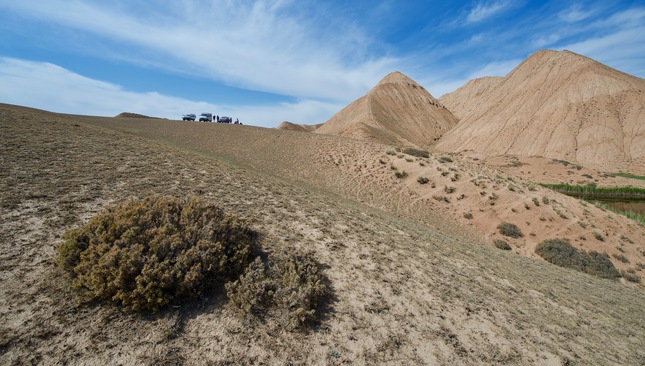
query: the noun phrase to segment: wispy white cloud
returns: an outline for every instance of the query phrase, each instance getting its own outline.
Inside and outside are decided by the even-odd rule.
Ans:
[[[397,59],[371,55],[367,51],[359,52],[369,47],[371,37],[352,25],[334,24],[324,28],[315,23],[316,19],[292,1],[273,0],[248,2],[179,0],[171,3],[159,4],[151,14],[136,9],[137,3],[121,1],[116,7],[111,1],[109,7],[105,2],[49,0],[39,1],[6,2],[0,6],[29,18],[34,18],[61,27],[92,34],[114,44],[113,50],[123,49],[119,57],[141,64],[152,63],[176,71],[195,74],[239,87],[291,96],[344,100],[358,96],[374,83],[393,69]],[[148,60],[151,53],[157,61]]]
[[[548,47],[554,44],[560,40],[562,39],[562,35],[558,33],[551,33],[553,34],[544,35],[533,41],[533,46],[537,49]]]
[[[483,2],[479,2],[469,13],[466,18],[468,23],[474,23],[479,22],[496,15],[508,9],[512,4],[510,0],[497,0],[499,1]]]
[[[304,100],[293,103],[282,103],[270,105],[221,105],[200,101],[193,101],[152,92],[148,93],[141,93],[124,90],[121,86],[81,76],[54,64],[22,60],[11,58],[0,58],[0,85],[9,86],[0,89],[0,100],[5,103],[28,106],[55,112],[105,116],[114,116],[122,112],[131,112],[163,118],[178,119],[184,113],[199,113],[209,111],[223,115],[232,115],[249,124],[272,128],[284,120],[300,123],[322,123],[344,105],[312,100]]]
[[[432,95],[438,98],[446,94],[454,91],[465,84],[472,79],[490,76],[505,76],[509,73],[523,61],[522,59],[509,59],[506,60],[491,62],[467,74],[460,77],[440,80],[425,80],[427,84],[432,86]],[[422,85],[426,85],[423,82]]]
[[[645,8],[636,8],[613,14],[607,18],[602,18],[587,25],[588,28],[598,33],[580,40],[558,44],[556,49],[566,49],[589,57],[622,71],[635,75],[645,76],[645,65],[643,61],[645,57],[645,21]]]
[[[595,9],[587,9],[585,10],[581,4],[575,4],[570,7],[558,13],[558,18],[566,22],[572,23],[581,21],[588,18],[595,13]]]

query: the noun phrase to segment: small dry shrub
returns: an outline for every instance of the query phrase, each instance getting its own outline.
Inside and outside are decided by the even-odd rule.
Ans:
[[[447,193],[450,194],[455,192],[456,191],[456,187],[450,186],[444,186],[444,190],[446,194]]]
[[[63,243],[57,247],[57,264],[72,275],[72,286],[77,289],[84,300],[109,300],[124,307],[127,311],[155,311],[170,303],[185,299],[201,297],[204,291],[238,276],[247,266],[256,248],[257,234],[235,217],[227,215],[219,208],[193,197],[183,199],[165,198],[158,196],[151,196],[141,200],[133,200],[99,213],[83,226],[65,233]]]
[[[503,222],[498,225],[498,229],[499,231],[502,235],[514,238],[519,238],[524,236],[524,235],[519,227],[514,224],[506,222]]]
[[[613,254],[612,256],[618,260],[623,263],[629,263],[629,261],[627,257],[622,254]]]
[[[281,257],[270,259],[265,264],[259,256],[238,280],[227,284],[226,289],[230,305],[241,317],[248,318],[264,319],[269,316],[275,318],[280,325],[292,330],[301,328],[316,319],[316,310],[323,299],[330,292],[326,280],[321,273],[320,266],[311,254],[298,254],[292,253]]]
[[[614,279],[620,277],[620,274],[608,257],[595,251],[587,253],[585,250],[579,250],[572,246],[568,240],[556,239],[549,239],[542,242],[536,246],[535,252],[548,262],[563,267],[570,268],[596,276],[603,278],[607,278]]]
[[[404,171],[398,171],[396,172],[395,173],[395,177],[399,179],[403,179],[403,178],[407,177],[408,173]]]
[[[439,158],[439,162],[443,163],[452,162],[453,162],[452,158],[448,156],[442,156]]]
[[[621,270],[621,272],[620,272],[622,277],[629,282],[635,283],[639,283],[641,282],[641,278],[633,272]]]
[[[502,250],[511,250],[512,248],[509,243],[503,240],[499,239],[495,239],[494,242],[495,247]]]
[[[472,213],[464,213],[463,216],[464,218],[469,219],[473,219],[473,217],[474,217]]]
[[[594,231],[593,234],[596,239],[600,241],[604,241],[604,237],[602,235],[599,231]]]
[[[430,155],[428,151],[410,147],[407,147],[402,150],[403,153],[417,157],[424,158],[429,158]]]
[[[421,176],[417,178],[417,182],[420,184],[426,184],[430,181],[427,177],[423,177]]]

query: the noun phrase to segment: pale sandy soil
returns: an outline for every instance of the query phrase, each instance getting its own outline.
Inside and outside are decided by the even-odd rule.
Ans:
[[[621,246],[633,267],[643,262],[643,229],[615,215],[539,187],[532,191],[528,180],[456,155],[451,163],[438,154],[424,160],[400,153],[388,154],[390,147],[331,136],[230,125],[67,116],[0,105],[0,282],[0,364],[441,364],[632,365],[645,363],[644,289],[559,268],[532,257],[530,247],[547,233],[587,237],[574,243],[612,253]],[[214,292],[201,302],[175,307],[153,316],[131,315],[105,304],[79,304],[69,288],[67,275],[53,265],[54,250],[65,230],[80,224],[100,209],[133,196],[141,197],[153,193],[176,196],[196,194],[250,221],[263,236],[263,248],[272,252],[295,246],[312,252],[324,266],[334,292],[320,310],[320,319],[309,332],[291,333],[279,328],[270,318],[265,324],[247,324],[225,307],[224,295]],[[525,233],[524,241],[512,240],[513,252],[500,251],[490,246],[498,220],[514,221]],[[591,231],[600,230],[607,240],[595,244]],[[533,205],[532,197],[548,197],[550,204]],[[418,184],[418,176],[426,177],[435,184]],[[407,178],[396,179],[394,171],[407,171]],[[445,186],[455,186],[454,193],[445,193]],[[464,212],[472,212],[473,219],[464,219]],[[622,234],[633,242],[620,242]]]

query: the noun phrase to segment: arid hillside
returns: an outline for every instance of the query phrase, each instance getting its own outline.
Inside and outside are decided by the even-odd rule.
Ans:
[[[535,256],[531,249],[541,238],[569,238],[576,248],[606,252],[617,267],[641,279],[644,267],[644,228],[627,219],[541,187],[508,172],[491,168],[473,154],[419,154],[414,150],[397,151],[391,146],[337,136],[236,125],[145,119],[70,116],[0,104],[0,280],[0,364],[332,364],[511,364],[560,365],[565,364],[636,365],[645,362],[644,292],[641,283],[604,279],[555,266]],[[294,248],[311,253],[320,263],[333,291],[317,311],[318,319],[307,331],[291,332],[279,326],[278,318],[253,323],[241,318],[227,306],[222,292],[206,293],[201,301],[174,306],[152,315],[128,314],[109,304],[80,302],[70,287],[68,275],[54,264],[55,251],[65,231],[87,221],[95,213],[132,197],[144,197],[153,193],[171,197],[198,196],[245,220],[260,234],[263,250],[271,254]],[[511,239],[496,229],[500,222],[515,223],[525,236]],[[537,162],[527,161],[512,168],[538,172]],[[512,250],[499,250],[492,244],[492,239],[506,240]],[[592,175],[607,181],[598,172],[585,168],[574,173]]]
[[[538,51],[503,78],[469,83],[443,99],[461,119],[458,125],[443,136],[436,146],[439,150],[453,152],[472,150],[490,155],[509,154],[527,156],[539,156],[564,160],[597,167],[618,166],[645,159],[645,80],[628,75],[572,52]]]
[[[393,72],[384,78],[364,96],[355,101],[340,111],[314,132],[322,134],[338,135],[393,145],[414,146],[426,146],[435,142],[456,124],[457,120],[449,111],[426,90],[417,83],[399,72]]]
[[[443,95],[439,100],[447,108],[459,119],[463,119],[465,115],[468,116],[475,110],[481,108],[482,103],[486,100],[490,90],[497,86],[503,79],[502,77],[484,77],[471,80],[463,86],[451,93]]]

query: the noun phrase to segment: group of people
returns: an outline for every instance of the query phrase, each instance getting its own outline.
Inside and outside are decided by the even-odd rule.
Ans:
[[[215,121],[218,123],[225,123],[242,124],[239,120],[239,119],[236,118],[234,122],[233,121],[232,117],[225,117],[223,116],[221,117],[218,115],[215,116]]]

